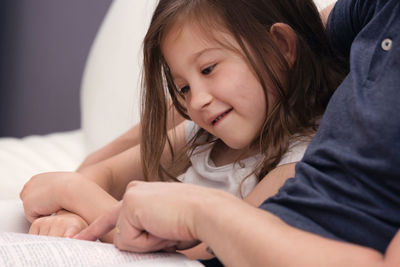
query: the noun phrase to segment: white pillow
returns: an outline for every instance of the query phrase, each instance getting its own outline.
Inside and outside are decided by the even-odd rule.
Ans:
[[[88,152],[95,150],[117,137],[139,121],[140,76],[142,56],[141,57],[142,42],[157,0],[114,0],[103,22],[92,47],[86,65],[82,83],[81,96],[82,127],[86,141]]]

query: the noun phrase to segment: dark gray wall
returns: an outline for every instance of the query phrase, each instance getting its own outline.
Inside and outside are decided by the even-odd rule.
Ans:
[[[73,130],[80,127],[79,89],[86,58],[93,40],[104,16],[112,0],[0,0],[0,7],[0,137],[9,136],[20,137],[32,134],[42,134],[59,131]]]

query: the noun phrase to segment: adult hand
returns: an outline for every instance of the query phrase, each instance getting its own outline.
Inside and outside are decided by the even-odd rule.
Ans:
[[[71,238],[82,230],[86,228],[88,225],[86,221],[78,215],[64,210],[60,210],[56,215],[52,216],[47,216],[39,218],[33,221],[29,231],[29,234],[45,235],[49,236],[66,237]]]
[[[24,209],[27,219],[31,222],[40,217],[50,215],[63,208],[62,205],[63,196],[65,199],[64,193],[71,184],[72,180],[77,178],[78,173],[68,172],[52,172],[48,173],[43,173],[32,177],[24,186],[20,194],[20,197],[23,202]]]
[[[201,197],[204,190],[202,187],[178,183],[171,183],[155,182],[149,183],[136,181],[130,183],[124,196],[123,201],[116,206],[108,213],[101,217],[75,237],[76,239],[95,240],[105,234],[116,226],[116,233],[114,236],[114,243],[118,249],[139,252],[146,252],[164,250],[186,249],[198,244],[194,224],[194,207],[203,200]]]

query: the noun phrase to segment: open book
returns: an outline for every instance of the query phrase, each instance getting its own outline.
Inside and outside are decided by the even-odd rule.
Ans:
[[[116,266],[120,267],[133,266],[147,266],[151,267],[164,266],[185,266],[190,267],[203,266],[201,263],[187,259],[185,256],[177,253],[150,253],[144,254],[119,251],[111,244],[71,239],[6,232],[0,233],[0,266],[55,266],[59,267],[68,266],[74,267],[81,266]]]

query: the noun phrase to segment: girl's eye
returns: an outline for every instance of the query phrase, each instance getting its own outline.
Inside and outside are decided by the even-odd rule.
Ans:
[[[190,87],[191,86],[187,85],[183,87],[179,90],[180,94],[184,94],[183,95],[187,93],[188,93],[189,89],[190,91]]]
[[[215,68],[216,64],[213,65],[208,67],[202,70],[201,72],[203,75],[207,75],[210,74],[213,70]]]

